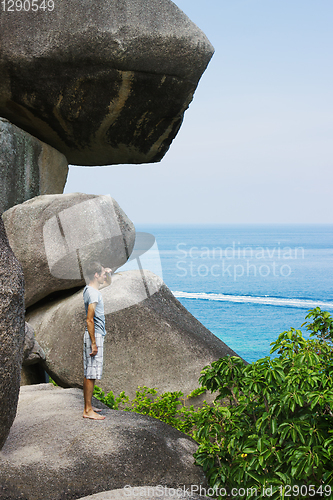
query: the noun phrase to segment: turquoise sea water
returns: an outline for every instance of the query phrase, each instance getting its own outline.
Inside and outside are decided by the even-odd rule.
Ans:
[[[271,226],[254,225],[248,226],[232,225],[212,226],[138,226],[136,230],[151,233],[156,239],[161,266],[159,273],[181,303],[211,331],[245,359],[250,362],[269,354],[270,344],[283,331],[292,327],[299,328],[304,321],[307,310],[318,305],[324,310],[333,311],[332,273],[333,267],[333,225]]]

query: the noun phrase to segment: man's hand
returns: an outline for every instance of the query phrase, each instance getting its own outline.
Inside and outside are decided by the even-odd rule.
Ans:
[[[92,343],[91,346],[92,353],[91,351],[90,356],[94,357],[94,355],[95,357],[98,351],[98,348],[96,344],[97,343]]]
[[[104,285],[105,286],[109,286],[111,284],[111,280],[112,270],[111,268],[103,268],[105,274]]]

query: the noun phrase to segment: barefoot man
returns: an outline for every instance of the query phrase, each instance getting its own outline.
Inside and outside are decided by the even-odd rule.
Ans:
[[[84,288],[83,295],[86,313],[87,326],[84,335],[83,357],[84,365],[84,380],[83,384],[84,398],[84,408],[83,417],[95,420],[103,420],[105,417],[95,412],[92,406],[92,397],[96,378],[100,380],[102,375],[103,365],[103,344],[106,333],[105,326],[104,305],[102,295],[98,289],[103,285],[105,286],[111,284],[111,268],[104,268],[99,262],[91,262],[85,271],[89,285]]]

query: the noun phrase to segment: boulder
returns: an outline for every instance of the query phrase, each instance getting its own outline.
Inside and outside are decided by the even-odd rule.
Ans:
[[[35,338],[34,330],[33,330],[32,326],[25,322],[25,337],[22,366],[21,377],[20,385],[28,385],[46,382],[46,377],[48,377],[40,363],[40,361],[45,360],[45,353],[39,345]]]
[[[9,436],[0,454],[0,497],[7,500],[22,498],[26,500],[46,499],[51,500],[75,499],[104,491],[122,488],[129,484],[134,487],[161,485],[173,488],[188,487],[193,484],[205,486],[207,483],[201,467],[195,466],[193,454],[197,449],[197,444],[194,440],[170,426],[154,418],[133,413],[106,409],[101,412],[107,417],[102,422],[82,418],[83,406],[83,393],[78,389],[64,389],[48,384],[21,387],[17,416]]]
[[[0,176],[1,180],[0,197],[0,213],[12,207],[38,195],[45,194],[62,193],[66,182],[68,171],[68,164],[64,155],[54,149],[11,123],[7,119],[0,118]]]
[[[22,365],[27,366],[38,363],[42,360],[45,360],[45,353],[39,345],[35,338],[35,334],[32,326],[25,322],[25,338],[23,356],[23,360]]]
[[[169,499],[186,500],[202,500],[210,498],[192,492],[195,491],[200,491],[200,486],[196,485],[192,485],[190,489],[182,488],[177,489],[168,488],[162,485],[150,486],[133,487],[127,487],[120,489],[110,491],[106,491],[79,499],[80,500],[138,500],[136,499],[145,500],[165,500]],[[208,489],[201,487],[202,492]]]
[[[25,336],[24,311],[24,285],[23,272],[21,266],[10,248],[2,220],[0,219],[0,346],[0,449],[1,449],[8,435],[11,426],[15,417],[20,386],[20,377],[22,361],[23,348]]]
[[[83,270],[86,262],[96,260],[113,269],[118,268],[126,262],[134,246],[135,232],[133,224],[115,201],[109,196],[100,196],[77,193],[38,196],[6,211],[2,216],[11,246],[23,268],[26,286],[25,298],[26,308],[54,292],[82,286],[85,282],[83,276]]]
[[[84,0],[58,0],[52,6],[32,12],[2,11],[0,19],[0,114],[28,132],[62,152],[73,165],[101,165],[154,162],[161,160],[179,129],[186,109],[191,101],[199,80],[215,50],[202,31],[170,0],[145,0],[143,9],[142,0]]]
[[[97,383],[105,391],[113,391],[117,396],[122,390],[132,398],[138,386],[156,387],[161,391],[182,391],[186,396],[199,386],[198,379],[204,366],[228,354],[238,355],[209,331],[180,304],[160,278],[148,270],[119,272],[115,274],[111,285],[101,290],[105,308],[107,334],[104,344],[104,368],[102,381]],[[36,337],[46,354],[45,369],[56,382],[65,387],[82,387],[83,377],[82,349],[83,335],[86,322],[82,290],[68,297],[50,302],[27,313],[27,320],[35,329]]]

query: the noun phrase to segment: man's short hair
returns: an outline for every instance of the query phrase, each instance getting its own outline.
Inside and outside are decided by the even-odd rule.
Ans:
[[[95,261],[88,263],[89,264],[85,267],[85,271],[84,273],[86,277],[89,281],[93,281],[94,279],[95,274],[96,272],[99,276],[101,274],[103,270],[103,266],[98,262],[96,261]]]

